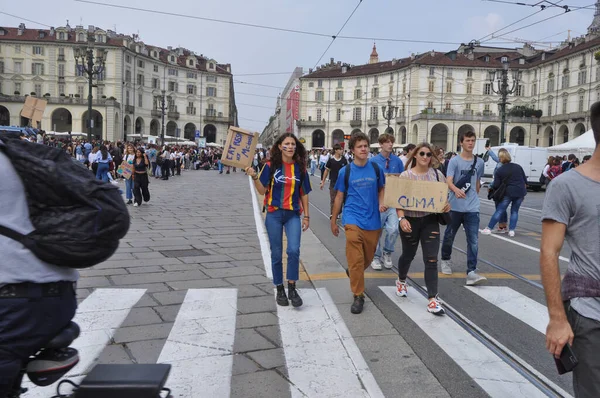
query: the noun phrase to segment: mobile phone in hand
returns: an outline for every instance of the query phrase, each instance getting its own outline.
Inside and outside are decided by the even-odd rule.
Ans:
[[[569,343],[566,343],[561,351],[560,358],[554,358],[558,372],[561,375],[572,371],[577,365],[578,361]]]

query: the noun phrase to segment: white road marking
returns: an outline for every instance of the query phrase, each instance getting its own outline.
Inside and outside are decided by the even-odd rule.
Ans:
[[[289,378],[292,398],[307,397],[365,397],[378,398],[384,396],[345,324],[337,308],[326,289],[304,289],[300,292],[304,302],[303,306],[298,308],[277,306],[279,322]]]
[[[500,236],[496,234],[490,234],[492,235],[487,235],[513,244],[533,251],[540,252],[540,249],[523,243],[519,242],[515,240]],[[567,262],[569,262],[569,259],[565,257],[561,256],[559,256],[559,260]],[[483,230],[479,230],[480,233]]]
[[[71,346],[79,351],[80,362],[64,377],[78,383],[90,371],[97,361],[105,347],[111,342],[115,332],[126,318],[130,311],[145,293],[146,289],[97,289],[79,305],[73,321],[77,323],[81,330],[81,335],[75,340]],[[47,398],[56,394],[56,384],[46,387],[37,387],[28,381],[24,386],[30,389],[26,395],[27,398]],[[70,390],[67,386],[61,390],[62,394]]]
[[[524,295],[506,286],[485,286],[473,287],[465,286],[467,289],[483,298],[487,301],[545,335],[546,330],[549,320],[547,307]]]
[[[451,358],[488,394],[492,397],[510,397],[514,398],[521,397],[546,397],[543,393],[506,363],[451,319],[445,316],[437,317],[426,311],[427,299],[417,293],[405,298],[396,297],[395,287],[387,286],[380,286],[381,290],[405,313]]]
[[[520,206],[519,210],[520,209],[521,211],[521,209],[530,211],[538,213],[540,213],[543,211],[538,209],[528,207]],[[493,207],[495,207],[495,203],[493,201],[489,200],[481,200],[480,203],[489,205]]]
[[[254,215],[257,232],[261,248],[262,257],[266,275],[269,279],[273,279],[271,264],[270,253],[270,249],[268,237],[261,214],[261,209],[258,203],[256,195],[256,191],[251,177],[248,177],[249,181],[253,207],[254,211]]]
[[[168,338],[161,352],[158,363],[168,363],[172,365],[168,385],[172,390],[174,396],[181,398],[212,397],[229,397],[230,395],[237,307],[237,289],[190,289],[187,293]]]

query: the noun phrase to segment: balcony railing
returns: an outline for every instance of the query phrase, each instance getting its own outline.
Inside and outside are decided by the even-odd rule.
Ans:
[[[65,57],[64,54],[59,54],[57,60],[58,61],[65,61]]]
[[[500,123],[501,119],[500,116],[491,114],[485,115],[483,113],[474,115],[470,114],[452,113],[453,114],[439,113],[433,113],[428,112],[411,116],[411,120],[446,120],[471,121],[494,122]],[[515,123],[517,122],[537,124],[540,120],[534,117],[516,117],[507,115],[507,121]]]
[[[135,112],[135,107],[132,105],[125,105],[125,113],[132,114]]]
[[[210,114],[206,114],[204,117],[204,121],[207,122],[211,122],[228,123],[229,121],[229,119],[221,114],[222,115],[218,116],[217,117],[216,112]]]
[[[167,116],[170,119],[178,120],[180,116],[180,113],[176,111],[168,111]]]
[[[362,124],[362,120],[351,120],[350,122],[350,126],[353,127],[360,127]]]
[[[583,111],[585,112],[575,112],[550,116],[543,116],[539,119],[541,123],[549,123],[557,121],[578,120],[583,120],[589,116],[589,112]]]
[[[196,108],[194,107],[186,107],[186,113],[189,115],[196,115]]]
[[[217,116],[217,112],[216,109],[206,109],[205,112],[205,116],[208,117],[213,117]]]
[[[161,118],[162,116],[162,110],[158,109],[155,109],[151,110],[151,115],[152,117]]]
[[[379,120],[377,119],[372,119],[367,121],[367,125],[370,127],[374,127],[378,126],[379,122]]]
[[[325,120],[316,121],[312,120],[299,120],[296,122],[298,127],[320,127],[325,128],[326,124]]]
[[[46,100],[50,104],[58,104],[87,105],[88,101],[87,97],[83,98],[82,97],[58,96],[60,97],[36,96],[39,98]],[[92,103],[93,107],[102,106],[113,106],[120,107],[120,104],[116,100],[104,98],[93,98]],[[0,94],[0,102],[5,102],[24,103],[26,98],[25,96],[17,95],[4,95]]]

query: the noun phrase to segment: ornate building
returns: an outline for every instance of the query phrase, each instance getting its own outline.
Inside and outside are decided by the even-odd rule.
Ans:
[[[160,136],[162,124],[161,95],[165,94],[165,135],[193,140],[197,131],[210,142],[224,143],[229,125],[238,126],[231,67],[183,48],[161,48],[143,43],[136,35],[128,36],[91,26],[86,29],[82,26],[52,28],[48,30],[28,29],[22,23],[18,28],[0,27],[0,125],[20,125],[28,121],[20,118],[20,112],[27,95],[42,97],[48,101],[41,126],[44,130],[62,132],[86,132],[88,87],[87,76],[81,66],[76,64],[75,53],[91,45],[98,54],[104,54],[105,68],[94,80],[93,97],[93,136],[111,140],[119,140],[134,137]]]
[[[519,79],[514,85],[514,93],[508,97],[509,107],[505,132],[506,141],[531,146],[549,146],[562,143],[577,137],[590,128],[589,107],[600,98],[600,0],[596,6],[596,15],[587,35],[570,40],[551,50],[538,50],[527,44],[520,48],[504,48],[490,47],[478,42],[461,45],[458,49],[445,53],[433,51],[402,59],[380,62],[374,46],[368,64],[355,66],[332,61],[301,77],[300,114],[298,122],[300,137],[306,140],[308,147],[330,147],[355,131],[366,132],[374,143],[381,132],[387,131],[395,135],[397,142],[410,143],[425,141],[453,150],[457,146],[459,133],[473,129],[479,137],[490,138],[492,145],[499,145],[501,120],[498,110],[497,80],[490,80],[490,72],[509,68],[508,84],[513,85],[513,77]],[[398,109],[388,128],[388,121],[383,119],[381,108],[389,102]],[[526,109],[524,117],[517,109]]]

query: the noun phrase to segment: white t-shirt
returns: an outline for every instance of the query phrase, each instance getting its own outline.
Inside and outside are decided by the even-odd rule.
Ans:
[[[326,155],[320,155],[319,160],[320,163],[324,163],[326,164],[329,159],[329,154],[324,154]]]

